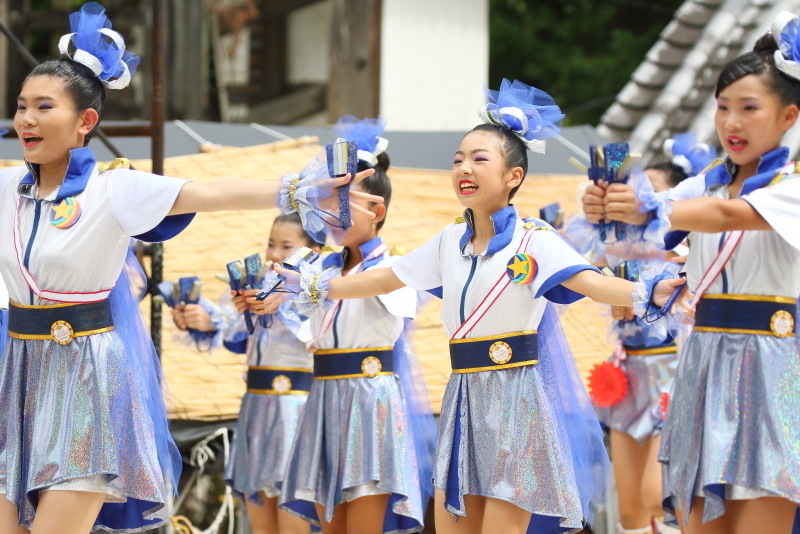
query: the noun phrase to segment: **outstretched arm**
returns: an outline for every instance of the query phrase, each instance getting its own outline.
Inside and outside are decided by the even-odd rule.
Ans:
[[[275,206],[280,192],[281,182],[241,179],[227,179],[210,182],[188,182],[183,186],[168,215],[178,215],[188,213],[268,209]],[[383,203],[382,197],[352,190],[349,195],[354,199],[362,199],[370,202]],[[375,169],[368,169],[357,174],[353,183],[356,183],[373,174]],[[350,178],[349,174],[343,177],[331,179],[334,187],[346,185]],[[375,218],[373,213],[352,202],[351,209]],[[330,195],[331,202],[338,206],[338,195]]]
[[[634,290],[634,283],[620,278],[604,276],[594,271],[584,270],[567,279],[562,285],[573,291],[585,295],[596,302],[618,306],[633,306],[632,294]],[[661,280],[653,291],[652,301],[659,306],[663,306],[671,295],[674,289],[686,281],[682,278]]]
[[[678,230],[714,233],[737,230],[771,230],[769,223],[744,199],[723,199],[711,197],[698,197],[689,199],[671,202],[673,210],[670,219],[672,230]],[[644,224],[647,220],[648,214],[639,212],[641,203],[637,200],[632,187],[626,184],[613,184],[608,187],[605,197],[606,215],[608,219],[638,225]]]
[[[406,286],[396,275],[391,268],[376,268],[349,276],[330,280],[328,287],[328,298],[332,300],[361,298],[365,298],[390,293]]]

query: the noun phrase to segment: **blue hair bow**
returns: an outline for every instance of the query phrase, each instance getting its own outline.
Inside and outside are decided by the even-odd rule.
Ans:
[[[779,49],[774,54],[776,66],[780,70],[785,74],[796,79],[800,80],[800,31],[800,20],[795,14],[785,11],[781,11],[775,18],[772,25],[772,33]]]
[[[358,159],[373,167],[378,164],[377,155],[385,152],[389,142],[381,136],[386,126],[385,120],[378,118],[367,118],[360,120],[351,114],[339,118],[334,130],[340,139],[356,143]]]
[[[683,169],[687,176],[695,176],[701,172],[716,159],[717,155],[716,148],[707,144],[698,142],[695,132],[687,132],[675,135],[672,139],[664,140],[664,152],[671,157],[671,162]]]
[[[545,92],[516,80],[512,82],[504,78],[499,91],[485,89],[488,103],[479,109],[478,114],[484,122],[507,128],[517,135],[526,145],[529,150],[539,153],[545,153],[545,139],[559,134],[561,122],[565,116],[550,95]]]
[[[112,25],[105,14],[105,9],[97,2],[90,2],[83,5],[81,10],[70,15],[70,28],[72,33],[63,35],[59,43],[59,52],[71,59],[88,67],[107,89],[122,89],[128,86],[129,82],[139,63],[139,58],[126,49],[124,40],[119,33],[111,29]]]

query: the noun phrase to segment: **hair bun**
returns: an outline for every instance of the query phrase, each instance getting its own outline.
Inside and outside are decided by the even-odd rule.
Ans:
[[[753,48],[753,52],[761,54],[773,55],[772,54],[779,49],[778,45],[771,31],[767,33],[760,37],[755,44]]]

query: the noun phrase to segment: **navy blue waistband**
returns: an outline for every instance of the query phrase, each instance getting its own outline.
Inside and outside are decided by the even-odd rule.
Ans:
[[[773,297],[769,296],[720,294],[721,295],[707,295],[701,299],[697,306],[694,330],[700,332],[722,332],[785,337],[794,335],[795,327],[797,303],[796,299],[785,297]]]
[[[355,349],[332,349],[318,350],[314,355],[314,380],[321,380],[381,376],[394,374],[393,359],[393,347],[378,347],[377,348]]]
[[[258,366],[248,368],[247,377],[247,388],[250,393],[261,394],[305,394],[309,392],[313,377],[311,370],[297,368],[275,367]]]
[[[493,336],[455,340],[450,340],[450,352],[451,366],[454,373],[464,373],[495,370],[525,366],[538,363],[538,334],[532,330],[531,332],[519,332]]]
[[[54,340],[61,344],[68,344],[73,338],[91,335],[112,330],[114,325],[109,301],[107,299],[98,302],[74,304],[61,304],[45,306],[30,306],[22,305],[11,302],[9,306],[9,316],[8,325],[9,337],[20,339]]]

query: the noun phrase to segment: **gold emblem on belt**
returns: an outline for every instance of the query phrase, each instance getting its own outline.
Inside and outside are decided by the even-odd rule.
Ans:
[[[509,344],[503,341],[497,341],[490,346],[489,351],[489,357],[494,363],[499,365],[507,363],[512,357],[512,349]]]
[[[292,380],[287,376],[282,374],[274,377],[271,384],[273,391],[279,394],[288,394],[292,389]]]
[[[61,345],[68,345],[74,338],[74,331],[72,327],[67,321],[60,320],[53,323],[51,327],[51,338],[57,343]]]
[[[770,331],[777,337],[789,337],[794,331],[794,320],[791,314],[784,310],[779,310],[773,314],[770,320]]]
[[[379,375],[382,369],[382,365],[380,360],[376,357],[372,356],[368,356],[362,360],[361,367],[362,373],[368,377],[374,377]]]

